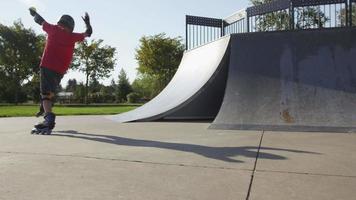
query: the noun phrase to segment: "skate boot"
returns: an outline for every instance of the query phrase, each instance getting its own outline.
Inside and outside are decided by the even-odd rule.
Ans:
[[[46,113],[44,117],[44,122],[38,124],[34,126],[34,127],[31,132],[31,134],[37,134],[46,135],[50,135],[55,126],[55,119],[56,117],[54,113]]]
[[[39,112],[36,113],[36,116],[37,118],[44,115],[45,111],[44,110],[43,103],[42,101],[39,107]],[[54,106],[54,102],[52,102],[52,108]]]

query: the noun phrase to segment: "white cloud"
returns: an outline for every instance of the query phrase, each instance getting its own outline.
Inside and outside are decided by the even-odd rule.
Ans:
[[[40,0],[17,0],[28,7],[34,7],[39,11],[44,11],[46,8],[45,4]]]

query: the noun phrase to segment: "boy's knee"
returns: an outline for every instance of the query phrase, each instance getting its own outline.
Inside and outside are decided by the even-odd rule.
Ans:
[[[47,100],[51,101],[53,99],[54,95],[54,93],[50,92],[48,93],[43,93],[41,94],[42,100]]]

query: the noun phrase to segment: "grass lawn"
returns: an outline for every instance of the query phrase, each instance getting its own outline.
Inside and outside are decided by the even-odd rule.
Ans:
[[[129,111],[133,109],[137,108],[137,105],[107,105],[99,106],[101,105],[89,106],[85,106],[81,105],[75,106],[63,106],[59,105],[54,107],[53,110],[57,116],[70,115],[106,115],[117,114]],[[0,106],[0,117],[16,117],[33,116],[37,113],[39,109],[37,105],[25,105],[15,106],[11,105],[9,106],[3,105],[5,106]]]

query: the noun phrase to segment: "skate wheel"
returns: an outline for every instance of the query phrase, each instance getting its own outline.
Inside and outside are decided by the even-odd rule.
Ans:
[[[52,131],[53,130],[50,130],[46,132],[46,135],[51,135]]]
[[[37,128],[36,130],[35,128],[31,130],[31,134],[36,134],[37,130]]]
[[[40,131],[40,134],[43,135],[51,135],[51,132],[53,131],[49,130],[44,130]]]
[[[31,134],[42,135],[51,135],[52,131],[53,130],[43,129],[38,129],[34,128],[31,130]]]

